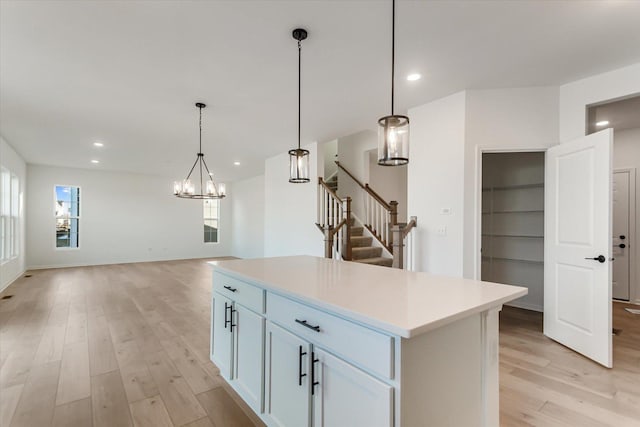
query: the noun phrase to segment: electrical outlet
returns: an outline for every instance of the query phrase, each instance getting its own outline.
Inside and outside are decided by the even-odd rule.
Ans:
[[[442,215],[450,215],[451,213],[451,208],[447,207],[442,207],[440,213]]]

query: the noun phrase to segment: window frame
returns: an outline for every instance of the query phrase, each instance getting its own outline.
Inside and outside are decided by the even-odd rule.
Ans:
[[[82,187],[78,185],[58,184],[54,184],[53,189],[53,202],[52,204],[53,218],[54,231],[57,225],[57,221],[59,217],[56,214],[57,195],[56,191],[57,187],[72,187],[77,188],[80,195],[81,195],[78,200],[79,207],[78,208],[78,215],[74,217],[69,216],[69,219],[78,219],[78,229],[79,227],[82,214],[83,204],[81,200],[83,196],[83,192]],[[77,246],[73,247],[57,247],[57,236],[58,235],[54,234],[53,245],[55,250],[68,251],[79,250],[81,247],[81,240],[80,233],[78,233],[77,242]]]
[[[11,170],[3,166],[0,166],[0,192],[1,196],[0,201],[0,245],[2,246],[2,250],[0,254],[0,265],[3,265],[9,262],[16,257],[12,256],[13,230],[14,231],[11,205],[12,199],[12,178],[14,175]],[[5,201],[7,201],[8,206],[5,206]],[[5,192],[5,184],[8,191]],[[6,211],[8,214],[4,215]]]
[[[203,238],[203,243],[206,245],[214,245],[220,243],[220,222],[221,206],[220,199],[212,199],[214,200],[207,199],[203,199],[202,211],[202,215],[203,225],[204,226],[206,220],[217,220],[217,230],[216,234],[217,240],[209,242],[205,241],[204,232],[202,236]],[[206,201],[215,201],[217,205],[217,218],[207,217],[204,214],[204,208]]]

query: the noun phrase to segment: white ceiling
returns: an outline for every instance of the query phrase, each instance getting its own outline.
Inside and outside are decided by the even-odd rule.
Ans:
[[[390,69],[390,1],[1,1],[0,6],[0,132],[30,163],[129,171],[181,177],[195,159],[197,144],[197,100],[208,104],[204,117],[204,150],[207,161],[221,180],[232,180],[262,173],[264,158],[284,152],[296,145],[297,49],[290,33],[297,25],[309,29],[309,37],[303,44],[303,142],[325,141],[374,126],[378,118],[389,113]],[[640,1],[399,1],[397,5],[397,111],[403,110],[466,88],[491,88],[561,84],[640,61]],[[403,78],[412,71],[424,75],[418,82],[408,82]],[[94,140],[103,140],[105,147],[98,150],[91,145]],[[88,163],[92,157],[102,161],[98,166]]]

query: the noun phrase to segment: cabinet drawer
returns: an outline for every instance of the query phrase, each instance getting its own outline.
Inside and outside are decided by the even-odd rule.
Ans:
[[[280,325],[286,329],[315,343],[332,352],[372,372],[387,378],[393,379],[393,338],[352,322],[269,292],[267,292],[267,316],[269,320]],[[306,321],[306,325],[301,323]]]
[[[244,306],[258,313],[264,313],[264,290],[237,279],[218,272],[213,272],[213,289],[219,293]]]

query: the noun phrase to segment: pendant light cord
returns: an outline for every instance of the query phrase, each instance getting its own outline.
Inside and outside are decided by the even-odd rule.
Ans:
[[[395,72],[395,0],[392,0],[392,70],[391,77],[392,81],[391,86],[391,115],[394,115],[394,94]]]
[[[298,95],[298,149],[300,149],[301,139],[301,42],[302,41],[298,40]]]
[[[202,107],[199,107],[199,153],[202,153]]]

